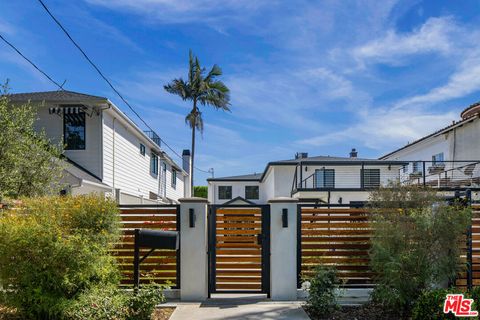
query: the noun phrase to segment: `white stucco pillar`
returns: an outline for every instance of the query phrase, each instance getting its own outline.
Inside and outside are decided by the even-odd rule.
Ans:
[[[180,299],[186,301],[202,301],[208,299],[208,258],[207,254],[208,250],[207,221],[207,207],[208,203],[207,199],[201,198],[185,198],[179,199],[180,205]],[[194,227],[191,223],[191,210],[193,210],[194,220]]]
[[[271,281],[270,290],[272,300],[297,300],[297,200],[293,198],[282,197],[269,200],[270,206],[271,238],[270,277]],[[286,211],[286,219],[287,225],[284,226],[283,215]]]

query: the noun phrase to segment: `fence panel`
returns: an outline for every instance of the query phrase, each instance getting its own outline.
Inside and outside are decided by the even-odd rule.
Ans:
[[[301,271],[300,277],[307,277],[312,275],[315,266],[320,264],[332,266],[336,268],[338,276],[343,283],[345,287],[368,287],[372,285],[372,273],[370,268],[368,251],[370,247],[371,228],[368,219],[368,212],[362,208],[324,208],[306,207],[301,205],[298,210],[299,214],[300,247],[298,264]],[[299,277],[299,287],[301,282]]]
[[[121,206],[121,227],[122,235],[120,241],[115,247],[113,254],[118,260],[119,266],[121,273],[121,284],[125,286],[133,285],[134,234],[134,229],[146,229],[170,231],[179,231],[179,207],[175,205],[147,205],[143,206],[134,205],[130,206]],[[140,265],[140,283],[147,283],[168,284],[175,288],[179,287],[179,251],[171,250],[154,250]],[[140,248],[140,257],[142,257],[151,249]]]

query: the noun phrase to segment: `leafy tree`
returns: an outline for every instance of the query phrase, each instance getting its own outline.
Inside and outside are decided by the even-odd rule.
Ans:
[[[460,270],[460,243],[471,218],[471,209],[457,203],[448,206],[443,200],[439,198],[434,190],[416,186],[402,186],[398,184],[392,184],[385,188],[381,188],[371,194],[370,200],[373,236],[371,240],[370,256],[372,269],[376,275],[376,286],[373,296],[376,301],[386,306],[404,313],[408,314],[416,301],[424,291],[439,285],[443,286],[454,280]]]
[[[198,58],[190,50],[189,57],[189,72],[187,82],[181,78],[173,80],[163,87],[168,92],[180,96],[183,100],[192,102],[192,108],[185,120],[189,125],[192,130],[191,163],[190,168],[191,189],[193,192],[193,179],[194,175],[193,171],[194,165],[195,143],[195,135],[196,129],[203,133],[203,124],[202,113],[198,105],[204,106],[208,105],[213,107],[218,110],[230,111],[229,107],[230,103],[229,88],[221,81],[215,79],[222,75],[222,70],[218,65],[214,65],[210,71],[206,74],[206,69],[202,67]]]
[[[60,190],[60,181],[62,174],[62,162],[59,158],[63,148],[59,145],[52,145],[44,132],[35,132],[34,123],[36,119],[36,110],[28,104],[19,106],[9,104],[7,81],[2,87],[2,94],[0,94],[0,200],[4,197],[18,198],[24,196],[37,196]]]
[[[195,197],[208,198],[208,187],[206,186],[195,186],[194,189],[193,196]]]

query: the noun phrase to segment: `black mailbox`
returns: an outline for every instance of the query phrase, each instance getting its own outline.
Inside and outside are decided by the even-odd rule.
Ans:
[[[179,239],[177,231],[162,231],[142,229],[138,231],[137,243],[139,247],[145,247],[153,249],[166,249],[179,250]]]
[[[139,286],[140,280],[140,276],[139,267],[140,263],[144,260],[156,249],[162,249],[179,250],[179,233],[175,231],[162,231],[143,229],[135,229],[134,258],[134,288],[136,293]],[[140,248],[146,248],[151,249],[141,259],[140,257]]]

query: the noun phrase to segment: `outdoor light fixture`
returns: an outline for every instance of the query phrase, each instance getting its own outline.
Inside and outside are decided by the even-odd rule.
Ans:
[[[189,226],[190,228],[194,228],[195,227],[196,217],[195,213],[193,208],[190,208],[189,211]]]
[[[282,211],[282,227],[284,228],[288,228],[288,210],[287,208],[283,208]]]

